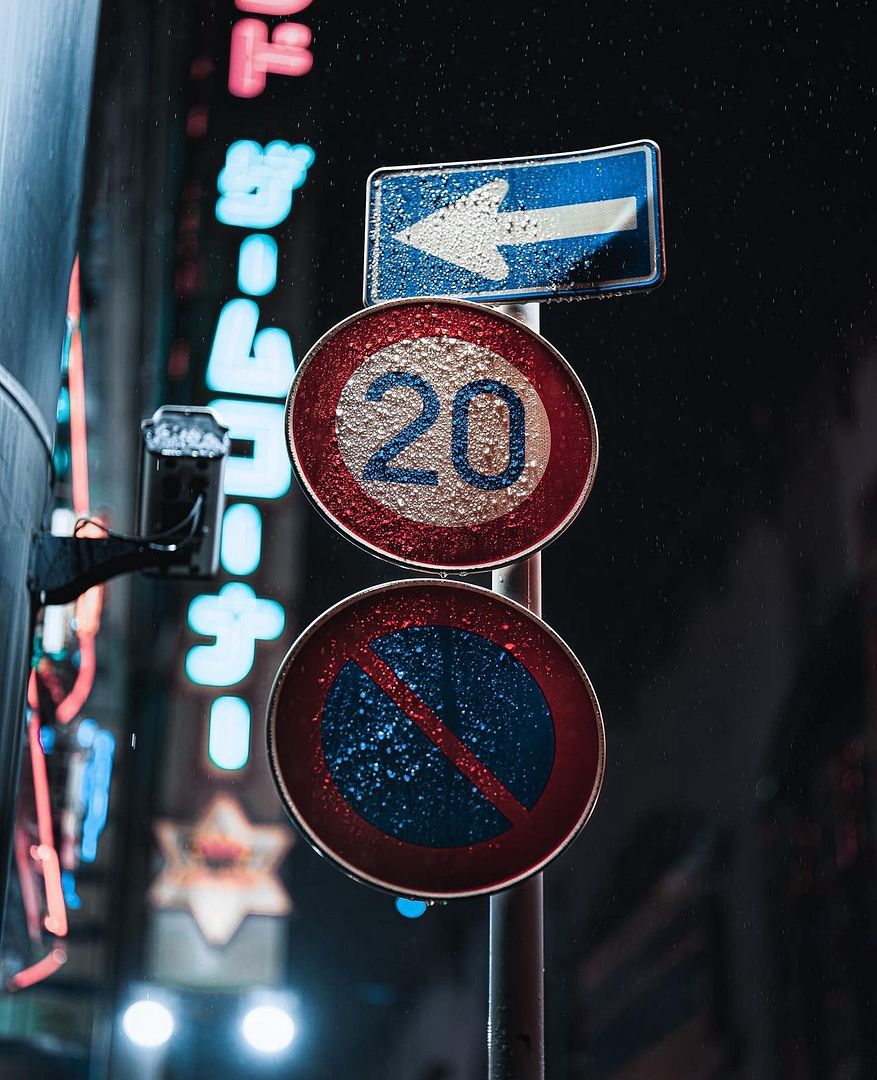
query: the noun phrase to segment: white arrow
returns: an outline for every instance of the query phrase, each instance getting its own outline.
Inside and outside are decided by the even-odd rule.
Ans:
[[[502,178],[487,183],[449,205],[434,212],[395,235],[395,239],[443,260],[492,280],[501,282],[508,278],[510,269],[499,250],[499,246],[515,246],[631,230],[636,228],[636,197],[611,199],[547,208],[500,213],[499,208],[508,191],[508,182]]]

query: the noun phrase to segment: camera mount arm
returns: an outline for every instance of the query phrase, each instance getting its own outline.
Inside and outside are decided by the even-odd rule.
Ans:
[[[199,495],[187,516],[172,530],[158,536],[126,536],[108,531],[104,538],[56,536],[45,531],[35,534],[31,554],[28,582],[29,591],[39,606],[68,603],[92,587],[120,574],[153,567],[160,568],[187,563],[191,549],[199,544],[203,517],[203,496]]]

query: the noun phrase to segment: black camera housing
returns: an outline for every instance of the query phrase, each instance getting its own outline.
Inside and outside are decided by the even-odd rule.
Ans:
[[[145,569],[145,573],[200,578],[216,576],[219,564],[222,519],[225,507],[224,474],[230,447],[229,430],[214,410],[208,407],[164,405],[141,424],[140,485],[138,501],[138,533],[142,537],[157,541],[178,531],[193,513],[200,519],[192,542],[186,545],[186,558]]]

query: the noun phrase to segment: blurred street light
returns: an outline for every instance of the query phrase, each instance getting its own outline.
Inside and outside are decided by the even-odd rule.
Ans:
[[[244,1016],[241,1027],[244,1037],[253,1048],[262,1053],[269,1054],[279,1053],[287,1048],[293,1040],[296,1031],[294,1022],[288,1013],[282,1008],[272,1005],[261,1005],[252,1008]]]
[[[159,1002],[150,1000],[140,1000],[130,1005],[124,1014],[122,1023],[124,1032],[133,1043],[145,1048],[156,1048],[165,1044],[174,1032],[174,1019],[169,1009]]]

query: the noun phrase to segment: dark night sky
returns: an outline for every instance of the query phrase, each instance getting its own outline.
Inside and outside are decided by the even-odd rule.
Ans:
[[[315,334],[360,306],[364,178],[376,166],[572,151],[646,137],[657,141],[663,152],[668,276],[653,295],[543,306],[542,330],[579,371],[594,404],[601,438],[601,459],[594,493],[580,519],[545,555],[546,616],[578,648],[601,688],[613,696],[641,672],[643,656],[666,646],[693,590],[723,573],[723,550],[749,517],[770,512],[787,447],[789,418],[806,383],[824,376],[826,393],[840,396],[873,320],[870,313],[868,144],[874,136],[873,16],[864,5],[816,3],[725,7],[561,2],[536,5],[376,4],[366,13],[348,5],[315,5],[315,139],[323,148],[308,196],[318,201],[319,296],[312,315]],[[334,573],[313,575],[312,614],[337,597],[338,584],[373,584],[389,569],[338,543],[325,556]],[[324,552],[330,533],[311,517],[314,551]]]
[[[868,149],[874,138],[873,16],[864,5],[825,3],[717,6],[600,3],[496,4],[445,3],[312,6],[317,70],[301,119],[320,155],[305,195],[316,207],[312,340],[360,306],[365,178],[375,167],[573,151],[649,137],[662,147],[668,272],[664,286],[648,295],[543,306],[541,331],[574,365],[595,405],[602,452],[594,492],[578,520],[544,557],[545,617],[581,657],[598,690],[611,733],[634,721],[634,697],[645,676],[670,657],[704,587],[722,588],[732,543],[755,520],[769,520],[776,512],[790,458],[807,438],[794,427],[802,399],[820,386],[826,410],[811,421],[823,425],[834,402],[844,403],[848,379],[874,328],[869,271],[871,184]],[[356,551],[310,512],[304,621],[356,589],[405,574]],[[453,949],[451,924],[443,920],[433,947],[447,957]],[[332,903],[356,903],[355,894],[340,886]],[[622,786],[636,781],[628,774],[613,778]]]

